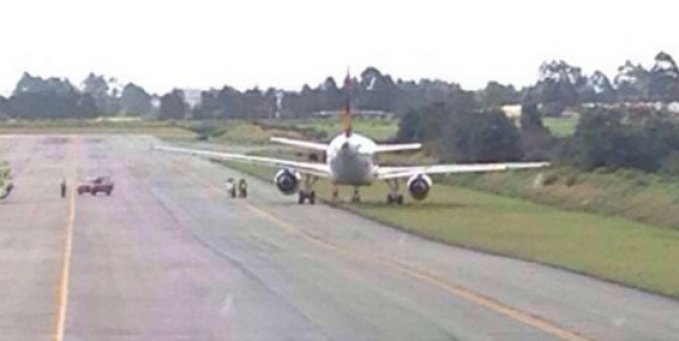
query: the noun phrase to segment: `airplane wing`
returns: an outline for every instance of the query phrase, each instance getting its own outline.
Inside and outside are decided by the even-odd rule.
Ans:
[[[270,141],[287,145],[289,145],[309,149],[323,151],[327,151],[328,145],[321,143],[299,140],[291,139],[287,138],[271,137]]]
[[[376,177],[385,180],[389,179],[404,178],[419,174],[446,174],[461,173],[484,172],[506,171],[516,169],[539,168],[550,166],[549,162],[516,162],[514,163],[498,163],[476,164],[448,164],[424,166],[404,167],[378,167]]]
[[[376,150],[375,148],[375,153],[386,152],[391,152],[411,150],[418,150],[422,148],[422,145],[419,143],[411,143],[407,144],[395,144],[381,145],[377,145]]]
[[[205,150],[199,150],[175,147],[155,146],[152,149],[166,152],[186,154],[230,161],[253,164],[275,168],[286,168],[291,169],[303,174],[308,174],[321,177],[330,177],[330,172],[328,165],[324,163],[301,162],[295,161],[272,158],[220,152]]]

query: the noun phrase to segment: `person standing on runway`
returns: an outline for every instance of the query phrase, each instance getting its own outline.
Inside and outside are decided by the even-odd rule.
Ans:
[[[67,197],[66,196],[67,188],[66,184],[66,180],[64,179],[63,178],[60,184],[61,196],[63,198]]]

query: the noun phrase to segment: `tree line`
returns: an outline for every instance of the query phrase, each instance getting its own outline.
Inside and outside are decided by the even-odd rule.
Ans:
[[[277,114],[283,117],[305,117],[319,111],[339,110],[345,101],[344,84],[339,85],[334,78],[328,77],[316,86],[304,85],[298,92],[271,88],[264,90],[257,88],[240,91],[228,85],[221,88],[201,91],[197,103],[190,105],[183,91],[176,89],[162,95],[149,94],[142,86],[132,83],[121,85],[114,79],[92,73],[76,87],[68,79],[54,78],[44,79],[25,72],[8,98],[0,97],[0,113],[13,118],[61,118],[65,117],[86,118],[120,114],[165,119],[196,119],[269,118]],[[585,76],[580,68],[561,61],[544,62],[539,69],[539,76],[535,84],[518,89],[512,85],[491,81],[482,89],[474,91],[465,90],[457,83],[433,79],[410,80],[396,79],[371,66],[350,80],[353,108],[390,112],[404,115],[408,112],[434,103],[442,103],[454,106],[463,101],[485,108],[495,108],[508,104],[537,103],[545,115],[558,115],[566,108],[586,103],[665,102],[679,101],[679,69],[670,54],[660,52],[655,57],[650,70],[629,61],[620,66],[612,81],[600,70]]]
[[[116,87],[116,79],[106,79],[100,75],[90,74],[82,83],[80,87],[73,85],[69,80],[54,77],[48,78],[43,78],[24,73],[11,95],[7,98],[0,97],[0,114],[19,119],[41,119],[48,118],[52,119],[67,118],[94,118],[123,112],[132,115],[142,115],[151,113],[153,108],[152,97],[142,87],[135,84],[129,83],[122,87]]]
[[[602,107],[582,108],[574,135],[559,138],[552,135],[542,121],[543,115],[536,104],[524,103],[518,123],[499,110],[479,107],[460,107],[438,103],[408,112],[400,121],[398,135],[400,141],[423,141],[432,148],[442,160],[450,162],[482,162],[525,161],[547,160],[559,164],[570,165],[586,171],[597,169],[633,169],[679,176],[679,118],[675,114],[646,107]]]
[[[425,141],[443,160],[459,162],[485,162],[547,159],[571,164],[583,169],[606,168],[630,168],[679,174],[679,121],[674,115],[650,106],[629,105],[641,102],[679,102],[679,71],[671,56],[662,52],[655,56],[651,69],[629,62],[622,64],[612,82],[605,74],[597,71],[589,76],[583,74],[581,69],[562,61],[547,62],[541,66],[539,78],[534,85],[520,89],[491,81],[484,89],[473,91],[463,89],[459,84],[437,80],[422,79],[418,81],[395,80],[372,66],[349,80],[353,108],[394,112],[401,118],[397,138],[402,141]],[[341,109],[345,100],[345,83],[341,87],[331,76],[315,87],[304,85],[300,91],[286,91],[270,88],[264,91],[257,88],[241,91],[229,86],[199,92],[199,102],[190,105],[186,95],[182,90],[175,89],[161,96],[149,93],[141,86],[131,83],[122,85],[112,78],[91,74],[76,87],[67,79],[39,77],[24,73],[10,97],[0,99],[0,115],[23,119],[52,118],[92,118],[110,115],[123,115],[175,120],[194,119],[271,118],[276,111],[283,117],[306,117],[317,111]],[[565,138],[555,138],[542,123],[542,117],[559,114],[566,107],[577,107],[580,117],[575,134]],[[507,117],[500,107],[507,104],[521,104],[521,115],[518,123]]]

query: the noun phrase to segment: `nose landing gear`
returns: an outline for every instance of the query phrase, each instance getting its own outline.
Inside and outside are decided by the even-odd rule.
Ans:
[[[298,203],[300,204],[304,204],[307,199],[309,204],[315,204],[315,191],[311,190],[312,191],[304,191],[300,190],[298,193]]]
[[[313,186],[319,178],[315,176],[307,175],[306,174],[304,184],[304,189],[300,189],[298,192],[298,204],[304,204],[306,200],[310,204],[315,204],[315,197],[316,197],[314,189],[313,191]]]

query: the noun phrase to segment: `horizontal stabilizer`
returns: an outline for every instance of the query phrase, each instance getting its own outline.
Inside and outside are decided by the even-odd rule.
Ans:
[[[271,137],[270,140],[274,142],[297,147],[315,150],[324,151],[328,150],[328,145],[322,143],[318,143],[309,141],[298,140],[286,138],[275,137]]]
[[[422,145],[419,143],[411,143],[409,144],[396,144],[382,145],[378,145],[375,150],[376,153],[387,152],[392,152],[412,150],[418,150],[422,148]]]

